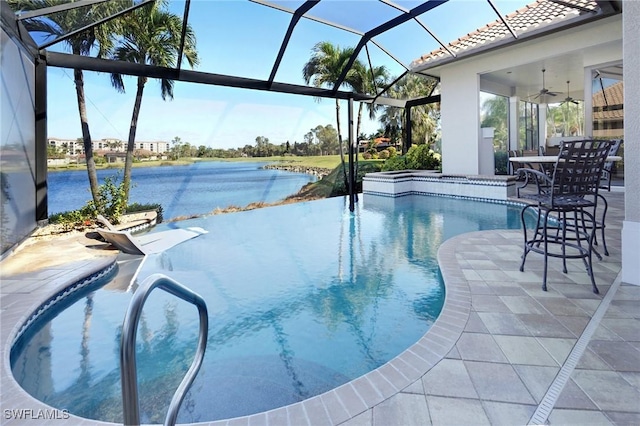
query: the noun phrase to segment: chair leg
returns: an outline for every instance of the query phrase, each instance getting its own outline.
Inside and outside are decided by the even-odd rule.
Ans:
[[[568,272],[567,268],[566,259],[566,233],[568,224],[566,214],[567,213],[563,211],[561,214],[561,219],[558,225],[562,226],[562,240],[561,246],[562,252],[563,272],[566,273]],[[577,228],[576,231],[577,233]]]
[[[602,243],[605,256],[609,256],[609,253],[607,247],[605,238],[606,216],[608,209],[608,203],[605,197],[599,194],[598,195],[598,196],[602,201],[604,205],[602,217],[602,222],[600,225],[601,231]],[[597,218],[596,213],[594,210],[594,218]]]
[[[548,261],[548,218],[549,212],[548,210],[544,212],[543,233],[542,237],[544,241],[544,253],[543,251],[544,258],[543,281],[542,290],[547,292],[547,283]]]
[[[586,212],[587,216],[591,216],[590,219],[593,226],[590,231],[587,242],[588,242],[586,261],[587,265],[587,272],[590,278],[592,285],[592,290],[594,294],[599,294],[599,290],[595,282],[595,279],[593,271],[592,252],[593,254],[593,244],[595,237],[597,229],[596,219],[595,214],[592,216],[590,212]]]
[[[593,245],[592,249],[598,260],[602,260],[602,256],[594,247],[598,245],[597,238],[598,237],[594,237]],[[583,230],[586,235],[588,231],[586,224],[584,211],[581,211],[581,218]],[[605,253],[606,251],[606,245],[603,240],[603,245],[605,249]],[[599,227],[599,224],[595,223],[594,222],[594,226]],[[595,211],[594,212],[594,218],[596,218]]]
[[[529,205],[524,207],[521,211],[521,220],[524,236],[524,243],[523,248],[524,248],[522,256],[522,261],[520,267],[520,272],[524,272],[524,267],[527,255],[530,250],[529,242],[527,238],[527,229],[525,219],[527,209],[535,207]],[[537,218],[537,223],[536,230],[533,237],[531,241],[535,241],[535,235],[537,235],[540,218],[540,212],[538,209]]]

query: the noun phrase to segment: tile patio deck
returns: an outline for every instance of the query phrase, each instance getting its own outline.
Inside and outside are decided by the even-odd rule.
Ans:
[[[392,361],[360,378],[327,393],[290,406],[247,417],[210,423],[217,425],[299,425],[342,424],[346,426],[373,425],[464,425],[471,424],[634,425],[640,424],[640,288],[620,283],[620,241],[624,193],[606,193],[610,208],[607,218],[607,244],[611,255],[600,261],[594,259],[594,271],[601,295],[594,295],[581,261],[570,261],[568,274],[561,273],[560,260],[550,261],[549,292],[541,291],[542,257],[533,253],[528,257],[525,272],[519,272],[522,237],[520,231],[484,231],[461,235],[442,244],[438,258],[448,293],[443,312],[430,331],[418,342]],[[2,349],[2,424],[37,424],[33,421],[20,421],[6,415],[6,409],[46,409],[45,405],[32,399],[14,382],[9,365],[10,345],[18,329],[32,311],[63,287],[113,263],[117,257],[111,252],[87,249],[85,240],[74,238],[28,246],[4,260],[0,266],[1,345]],[[45,424],[94,424],[98,422],[71,417],[68,421],[52,420]]]

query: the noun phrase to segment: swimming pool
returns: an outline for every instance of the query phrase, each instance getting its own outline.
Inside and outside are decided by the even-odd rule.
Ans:
[[[352,215],[341,198],[210,217],[181,223],[176,226],[202,226],[211,232],[162,254],[148,258],[139,279],[161,271],[203,295],[209,307],[210,331],[205,363],[182,407],[178,422],[214,420],[258,412],[300,400],[324,392],[384,364],[420,338],[438,316],[445,295],[434,254],[443,240],[466,231],[519,227],[519,207],[444,198],[418,196],[395,199],[367,195]],[[12,367],[15,377],[29,393],[46,403],[84,417],[121,422],[118,356],[121,323],[130,296],[125,283],[114,281],[83,297],[33,332],[29,342],[14,352]],[[138,333],[138,360],[142,422],[161,422],[174,389],[192,358],[196,343],[197,315],[194,308],[158,292],[150,295]]]

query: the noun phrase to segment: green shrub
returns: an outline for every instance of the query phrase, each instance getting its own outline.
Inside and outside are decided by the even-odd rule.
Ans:
[[[406,169],[421,170],[441,170],[441,162],[440,155],[431,150],[428,145],[413,145],[409,150],[406,155],[402,156],[397,155],[391,156],[391,152],[389,155],[382,168],[383,171],[408,170]]]
[[[124,213],[125,207],[125,191],[124,182],[118,182],[119,176],[119,172],[115,175],[106,177],[104,183],[99,186],[98,191],[98,205],[92,200],[87,203],[87,207],[94,211],[93,218],[98,214],[102,214],[110,221],[115,224],[119,223],[121,215]]]
[[[366,152],[362,153],[362,156],[364,160],[370,160],[372,158],[372,154],[369,152]]]
[[[92,224],[98,214],[104,215],[111,223],[116,224],[120,221],[122,214],[150,210],[156,210],[157,214],[157,223],[163,222],[163,213],[162,206],[156,203],[148,204],[133,203],[125,208],[124,203],[124,186],[123,182],[118,183],[119,174],[111,177],[106,177],[104,183],[100,185],[98,191],[99,201],[97,206],[92,199],[81,209],[55,214],[50,216],[48,221],[52,224],[62,224],[65,231],[70,231],[74,229],[82,229]]]
[[[62,225],[64,231],[71,231],[75,229],[83,229],[92,224],[95,217],[95,214],[92,208],[88,205],[87,205],[80,209],[59,213],[49,216],[49,223]]]
[[[382,171],[388,171],[403,170],[407,169],[407,166],[405,157],[396,155],[396,156],[391,157],[385,161],[382,167]]]
[[[504,175],[508,174],[508,153],[505,151],[497,151],[494,153],[495,165],[495,175]]]
[[[127,206],[126,211],[128,213],[133,213],[137,212],[155,210],[157,213],[157,217],[156,222],[159,223],[163,222],[163,210],[162,205],[157,203],[143,204],[138,203],[134,203]]]
[[[395,157],[397,154],[397,149],[395,147],[391,146],[387,148],[387,150],[389,153],[389,158]]]
[[[390,154],[388,150],[387,149],[380,151],[378,154],[378,158],[383,159],[388,159],[390,156]]]
[[[408,151],[406,155],[406,164],[408,169],[421,170],[441,170],[441,165],[440,156],[430,149],[428,145],[424,144],[420,145],[413,145]]]

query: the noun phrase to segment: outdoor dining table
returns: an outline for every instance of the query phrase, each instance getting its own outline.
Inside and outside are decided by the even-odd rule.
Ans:
[[[548,156],[527,156],[509,157],[510,162],[518,163],[541,164],[555,164],[558,159],[558,155],[550,155]],[[608,156],[605,161],[607,162],[612,161],[621,161],[623,157],[619,156]]]
[[[525,156],[509,157],[509,162],[516,164],[525,164],[534,169],[536,165],[538,170],[548,175],[547,169],[554,166],[558,159],[558,155],[550,155],[548,156]],[[605,162],[611,161],[615,162],[623,160],[621,156],[607,156]],[[527,179],[522,185],[517,188],[517,193],[519,194],[521,189],[528,185]]]
[[[532,169],[534,165],[537,165],[540,171],[545,172],[545,168],[556,163],[558,159],[558,155],[550,155],[548,156],[525,156],[509,157],[509,162],[516,164],[518,163],[523,164],[528,164]],[[623,160],[621,156],[608,156],[605,161],[608,162],[612,161],[615,162]]]

